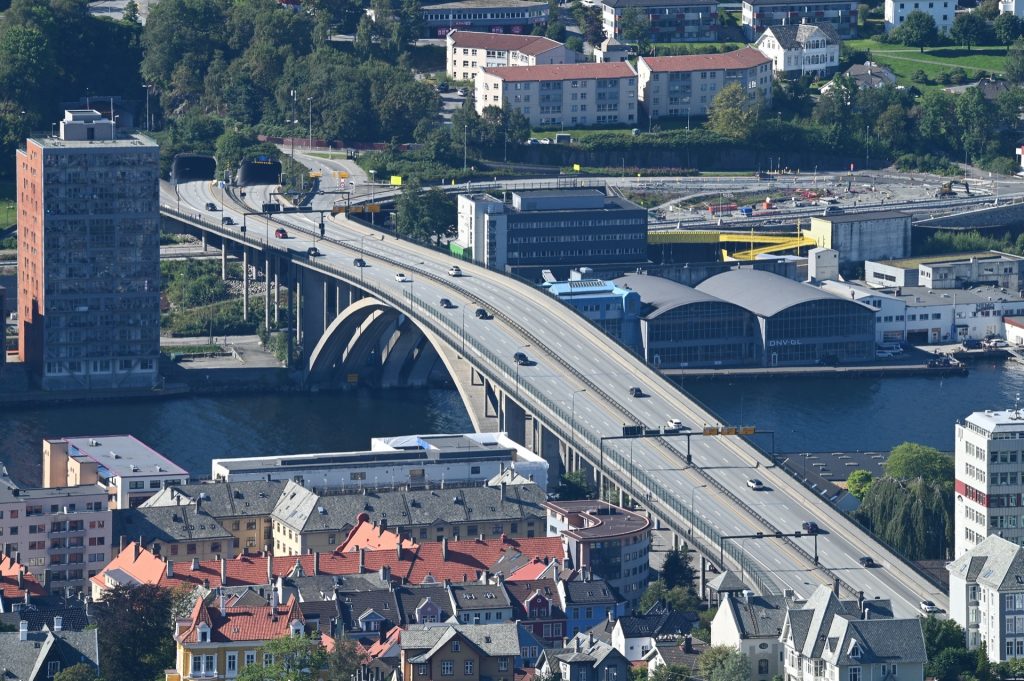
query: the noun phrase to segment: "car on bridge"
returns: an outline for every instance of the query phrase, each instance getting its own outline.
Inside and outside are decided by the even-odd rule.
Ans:
[[[642,388],[634,386],[629,388],[629,393],[631,397],[638,398],[645,396]]]
[[[932,614],[939,613],[943,612],[942,609],[935,605],[934,601],[928,600],[922,600],[920,603],[920,608],[923,613],[928,614]]]
[[[528,365],[530,361],[527,355],[520,351],[519,352],[515,352],[513,357],[514,361],[517,365]]]
[[[487,320],[491,318],[491,316],[486,309],[482,308],[477,308],[474,314],[475,314],[476,318],[483,320]]]
[[[275,238],[285,239],[288,238],[288,234],[286,230],[282,228],[277,228],[275,231]]]
[[[451,309],[455,308],[455,306],[450,299],[446,298],[440,298],[440,307],[447,309]]]
[[[878,567],[878,565],[871,556],[863,556],[858,559],[859,564],[863,567],[868,568]]]
[[[362,268],[367,266],[365,260],[362,258],[355,258],[353,261],[353,265],[358,268]]]
[[[223,216],[221,220],[222,224],[227,225],[234,225],[236,224],[232,217],[230,216]]]
[[[760,491],[765,489],[765,485],[761,480],[756,478],[747,479],[746,486],[755,491]]]
[[[448,270],[448,275],[454,277],[458,277],[462,276],[462,272],[461,268],[457,265],[452,265]]]
[[[307,249],[306,253],[310,257],[318,257],[322,255],[316,246],[312,246]]]
[[[679,419],[675,418],[672,418],[667,421],[665,428],[669,430],[681,430],[685,429],[683,422]]]
[[[208,211],[217,211],[218,209],[216,205],[212,202],[207,202],[205,205],[205,209]]]
[[[412,282],[412,278],[405,274],[400,272],[395,274],[395,281],[402,283],[407,283]]]
[[[818,525],[815,521],[804,521],[802,524],[802,528],[803,532],[812,535],[817,534],[821,531]]]

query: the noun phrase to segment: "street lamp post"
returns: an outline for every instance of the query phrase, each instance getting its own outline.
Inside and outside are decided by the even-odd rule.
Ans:
[[[150,106],[149,102],[150,90],[153,86],[150,84],[145,84],[144,87],[146,91],[146,130],[149,131],[151,130],[150,117]]]
[[[308,140],[308,145],[307,152],[312,152],[312,102],[313,98],[311,95],[307,100],[309,107]]]
[[[696,516],[695,501],[695,493],[697,489],[707,488],[707,483],[694,486],[691,487],[691,498],[690,511],[691,515],[690,520],[690,534],[692,535],[694,527],[694,521]]]
[[[464,302],[461,306],[462,310],[462,334],[461,338],[462,352],[463,358],[467,354],[465,353],[466,331],[465,326],[466,314],[466,305]]]
[[[371,224],[372,228],[374,224],[374,213],[372,209],[374,202],[374,197],[375,179],[376,169],[370,169],[371,181],[370,187],[371,199],[370,209]]]
[[[468,124],[464,124],[464,160],[463,169],[464,173],[467,169],[468,149]]]

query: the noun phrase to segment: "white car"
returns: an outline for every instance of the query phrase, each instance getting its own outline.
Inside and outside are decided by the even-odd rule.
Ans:
[[[410,277],[403,273],[396,273],[395,278],[396,282],[405,283],[413,281]]]
[[[755,479],[748,479],[746,485],[751,489],[757,491],[763,490],[765,487],[762,481],[758,479],[754,478]]]
[[[927,614],[931,614],[938,613],[942,612],[941,608],[935,605],[933,601],[927,600],[922,600],[920,603],[920,607],[921,611]]]
[[[457,265],[452,265],[448,270],[448,275],[453,277],[457,277],[462,276],[461,268]]]
[[[683,429],[683,423],[680,419],[672,418],[667,421],[666,426],[667,429],[674,430]]]

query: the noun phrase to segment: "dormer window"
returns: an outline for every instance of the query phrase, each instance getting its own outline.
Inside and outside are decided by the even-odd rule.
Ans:
[[[853,639],[850,643],[848,650],[848,656],[852,658],[857,659],[861,657],[862,653],[861,647],[857,641]]]
[[[199,642],[210,642],[210,637],[211,631],[209,626],[205,623],[201,623],[198,627],[198,638]]]
[[[292,636],[295,637],[300,636],[303,632],[303,623],[297,620],[293,620],[290,625],[290,631]]]

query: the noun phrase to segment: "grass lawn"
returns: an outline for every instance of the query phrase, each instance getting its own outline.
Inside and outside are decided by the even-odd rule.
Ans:
[[[845,41],[850,49],[870,51],[873,61],[888,67],[893,71],[901,85],[923,87],[912,81],[911,76],[918,70],[924,71],[932,82],[931,87],[941,86],[937,81],[941,73],[951,71],[956,68],[963,68],[972,79],[981,71],[998,74],[1003,72],[1007,50],[1006,46],[976,46],[969,51],[964,48],[951,46],[926,48],[922,54],[918,49],[895,45],[882,44],[870,39]]]

